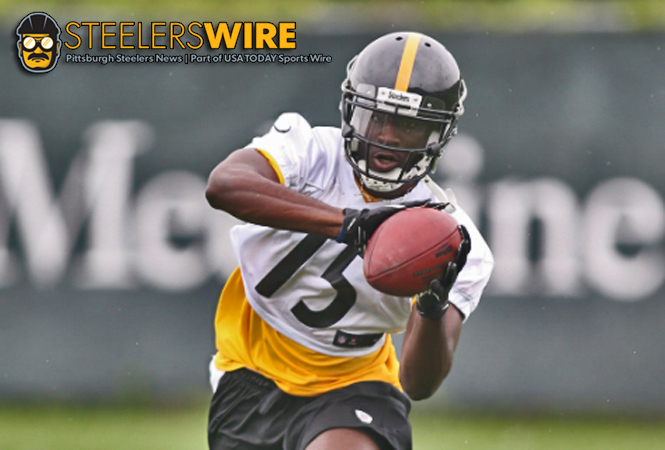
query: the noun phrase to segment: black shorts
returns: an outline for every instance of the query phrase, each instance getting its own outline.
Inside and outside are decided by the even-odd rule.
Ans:
[[[211,402],[208,430],[209,445],[211,450],[304,450],[309,443],[324,431],[337,428],[351,428],[359,430],[370,436],[382,450],[410,450],[412,446],[411,426],[409,421],[410,401],[405,395],[392,385],[382,382],[361,382],[314,397],[304,397],[289,395],[280,390],[274,382],[253,371],[242,369],[226,373],[221,379]]]

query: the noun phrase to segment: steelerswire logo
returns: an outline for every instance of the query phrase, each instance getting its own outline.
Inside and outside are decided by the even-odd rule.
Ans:
[[[295,22],[281,22],[277,25],[267,22],[236,22],[230,25],[226,22],[220,22],[216,25],[211,22],[191,22],[187,24],[179,22],[152,22],[147,26],[140,22],[69,22],[65,27],[66,34],[75,40],[73,44],[65,43],[66,47],[71,50],[77,49],[82,46],[92,49],[97,43],[102,50],[121,49],[182,49],[199,50],[206,44],[209,49],[236,49],[242,32],[242,48],[246,50],[251,49],[296,49]],[[87,41],[83,42],[80,35],[81,31],[87,31]]]
[[[20,23],[16,29],[18,53],[19,59],[24,69],[33,73],[46,73],[51,71],[56,65],[60,55],[61,45],[60,36],[61,30],[55,20],[47,14],[40,12],[34,12],[25,17]]]
[[[47,72],[53,69],[63,48],[73,52],[63,54],[64,63],[102,64],[117,63],[181,63],[188,64],[211,63],[332,63],[332,57],[321,53],[296,55],[290,52],[296,49],[296,22],[232,22],[153,22],[147,23],[130,21],[112,22],[91,21],[69,22],[61,29],[52,17],[44,13],[30,13],[17,28],[19,56],[25,70],[37,73]]]

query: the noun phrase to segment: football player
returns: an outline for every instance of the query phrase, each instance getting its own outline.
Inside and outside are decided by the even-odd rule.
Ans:
[[[455,134],[458,119],[462,114],[466,88],[455,59],[441,43],[420,33],[403,32],[388,34],[372,42],[349,63],[342,87],[342,127],[312,127],[298,113],[281,114],[270,131],[228,157],[211,172],[206,194],[209,204],[246,222],[231,230],[232,246],[240,264],[222,290],[215,319],[217,353],[211,363],[211,381],[214,390],[209,419],[209,445],[212,450],[229,449],[411,449],[410,401],[431,397],[450,370],[463,322],[475,310],[493,267],[493,258],[479,231],[460,207],[448,205],[465,235],[454,262],[450,262],[443,276],[414,299],[390,296],[374,290],[364,278],[362,257],[370,236],[385,219],[403,208],[446,199],[439,188],[430,189],[428,177],[448,140]],[[406,331],[399,362],[390,335]]]

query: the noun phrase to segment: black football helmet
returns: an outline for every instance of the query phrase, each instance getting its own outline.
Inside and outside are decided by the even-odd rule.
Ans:
[[[455,133],[457,120],[464,113],[463,102],[466,96],[466,88],[455,59],[441,43],[426,35],[410,32],[396,32],[381,37],[371,43],[348,63],[347,77],[342,84],[342,98],[340,106],[342,115],[342,131],[347,159],[358,175],[364,187],[379,192],[389,192],[400,188],[403,184],[418,181],[432,171],[444,147]],[[370,163],[370,151],[375,155]]]

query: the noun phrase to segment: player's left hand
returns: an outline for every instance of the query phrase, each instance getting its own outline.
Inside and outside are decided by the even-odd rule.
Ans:
[[[471,248],[471,243],[469,234],[465,226],[461,225],[459,227],[463,238],[458,248],[455,261],[449,262],[446,269],[441,277],[430,282],[429,289],[417,295],[416,308],[417,312],[422,316],[434,320],[438,320],[444,316],[449,306],[448,296],[456,279],[458,274],[463,268],[466,263],[468,254]]]

